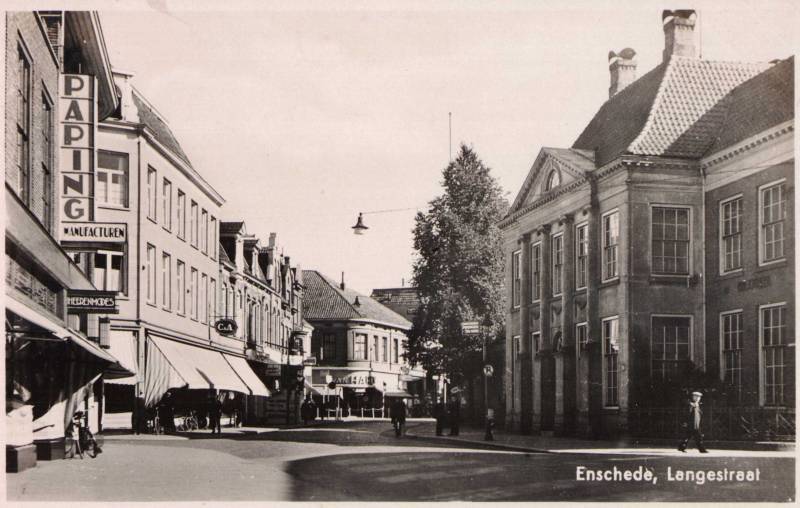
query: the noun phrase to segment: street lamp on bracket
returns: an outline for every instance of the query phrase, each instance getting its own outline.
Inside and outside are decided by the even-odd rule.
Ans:
[[[363,212],[359,212],[355,226],[350,227],[356,235],[364,235],[369,228],[364,223],[363,215],[367,215],[399,212],[413,210],[419,210],[419,207],[411,207],[407,208],[402,208],[392,209],[378,210]]]

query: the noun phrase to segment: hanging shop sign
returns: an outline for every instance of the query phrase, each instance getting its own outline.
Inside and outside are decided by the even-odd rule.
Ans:
[[[125,224],[92,222],[94,223],[67,223],[62,225],[61,234],[61,241],[102,242],[121,243],[125,243],[127,239],[127,225]]]
[[[223,318],[216,321],[214,327],[218,333],[222,335],[229,336],[235,335],[238,329],[238,326],[235,320],[227,318]]]
[[[59,78],[59,141],[60,145],[59,164],[59,185],[62,227],[71,222],[85,223],[94,220],[95,139],[96,135],[96,82],[94,76],[74,74],[62,74]]]
[[[265,375],[271,377],[281,377],[281,370],[282,364],[268,363],[265,369]]]
[[[67,311],[71,314],[84,314],[91,313],[114,314],[119,313],[116,304],[116,292],[110,291],[84,290],[77,290],[69,289],[67,292]]]
[[[303,361],[303,365],[306,366],[316,366],[317,364],[317,359],[314,355],[304,359]]]

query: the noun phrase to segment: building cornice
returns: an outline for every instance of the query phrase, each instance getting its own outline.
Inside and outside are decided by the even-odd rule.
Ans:
[[[744,140],[712,154],[704,158],[701,162],[702,169],[709,169],[744,153],[752,150],[759,146],[787,135],[791,135],[794,131],[794,120],[789,120]]]

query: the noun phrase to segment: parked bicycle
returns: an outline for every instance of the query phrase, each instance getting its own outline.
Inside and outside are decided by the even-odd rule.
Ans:
[[[70,438],[70,448],[67,454],[69,458],[74,458],[76,452],[82,460],[85,452],[90,458],[95,458],[102,451],[88,425],[88,416],[82,411],[77,411],[73,416],[69,431],[68,432]]]
[[[148,433],[156,434],[156,435],[164,433],[164,429],[161,424],[160,419],[157,413],[152,416],[152,417],[148,419],[146,424]]]
[[[199,428],[199,424],[197,415],[196,411],[190,411],[189,414],[180,419],[179,423],[176,425],[176,429],[181,432],[184,432],[196,430]]]

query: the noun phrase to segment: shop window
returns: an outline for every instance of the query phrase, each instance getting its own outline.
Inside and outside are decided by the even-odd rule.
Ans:
[[[672,275],[687,275],[689,270],[690,235],[689,226],[689,209],[669,207],[653,207],[651,219],[652,233],[652,270],[653,274]]]
[[[129,161],[128,154],[113,152],[102,150],[98,150],[98,160],[96,172],[96,182],[95,197],[98,205],[127,208],[128,206],[128,195]]]
[[[653,316],[651,324],[651,365],[653,378],[664,380],[676,380],[684,375],[691,361],[690,351],[691,323],[691,317],[659,316]]]

